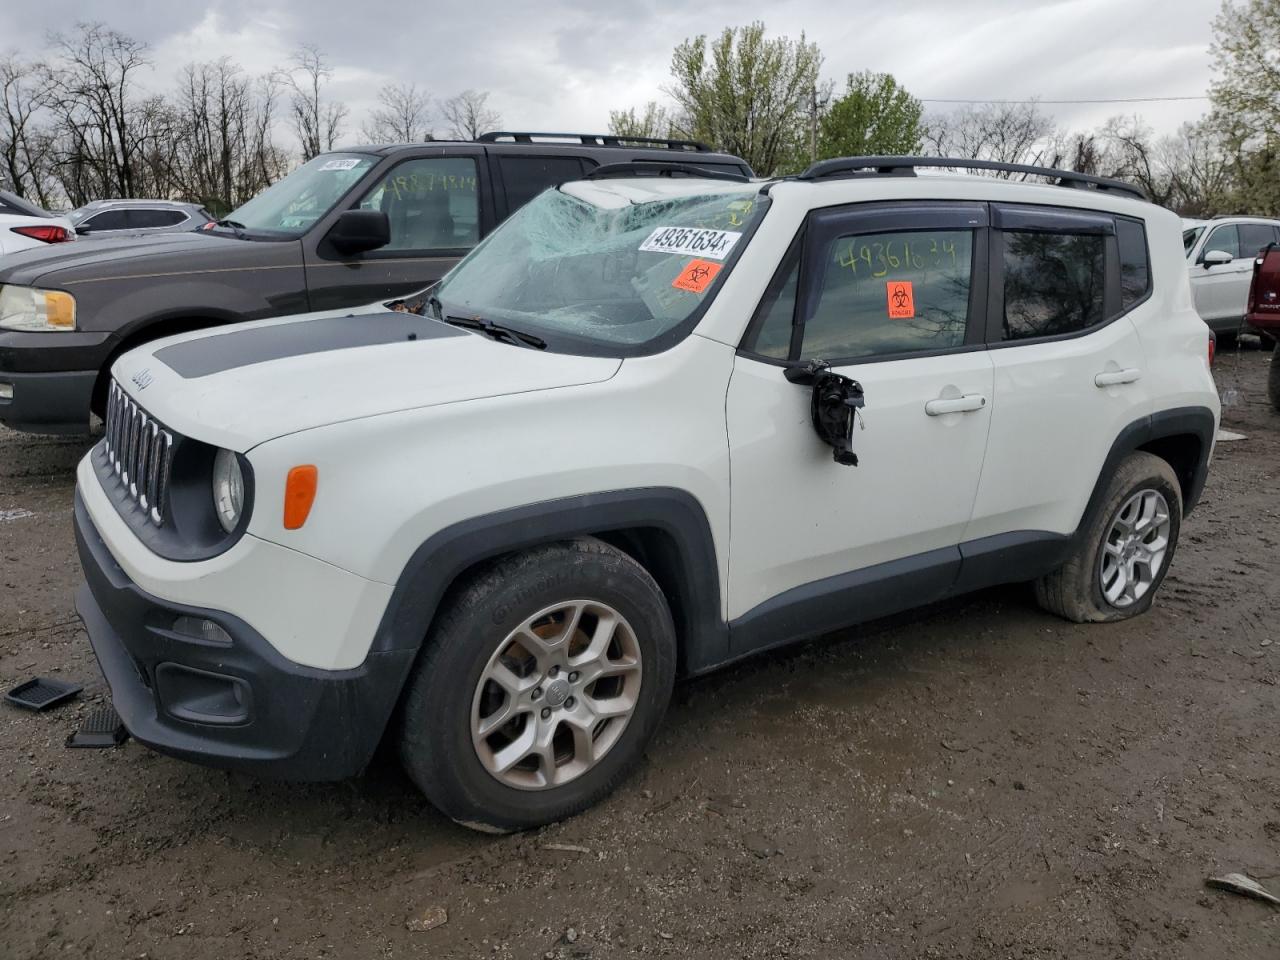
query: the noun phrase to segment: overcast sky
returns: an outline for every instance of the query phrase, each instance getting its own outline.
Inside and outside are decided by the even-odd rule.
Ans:
[[[687,37],[761,19],[772,34],[807,35],[825,54],[824,76],[839,80],[852,70],[888,71],[920,98],[1086,99],[1204,95],[1212,75],[1208,48],[1218,0],[890,0],[855,3],[784,0],[764,4],[741,0],[544,0],[532,3],[485,0],[202,0],[0,0],[0,51],[10,47],[34,53],[44,46],[47,32],[66,29],[80,19],[98,19],[151,44],[154,67],[147,85],[166,89],[184,63],[230,55],[253,73],[283,65],[299,42],[317,43],[336,68],[331,92],[351,106],[345,139],[352,142],[380,84],[412,81],[440,98],[469,87],[488,90],[506,128],[603,132],[610,110],[664,98],[672,47]],[[1207,102],[1045,106],[1065,128],[1094,127],[1113,114],[1138,112],[1162,134],[1204,114]]]

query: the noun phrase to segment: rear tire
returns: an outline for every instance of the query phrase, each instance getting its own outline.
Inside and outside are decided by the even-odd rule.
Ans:
[[[433,805],[462,825],[490,833],[538,827],[576,814],[605,797],[636,765],[665,712],[673,687],[676,657],[675,631],[667,603],[653,577],[631,557],[593,538],[540,546],[493,562],[457,591],[440,614],[407,686],[399,751],[407,773]]]
[[[1078,545],[1063,566],[1035,582],[1036,598],[1042,608],[1076,623],[1118,621],[1138,615],[1149,609],[1172,561],[1179,536],[1182,513],[1182,497],[1178,479],[1167,462],[1151,454],[1137,451],[1126,458],[1111,478],[1100,510],[1080,535]]]

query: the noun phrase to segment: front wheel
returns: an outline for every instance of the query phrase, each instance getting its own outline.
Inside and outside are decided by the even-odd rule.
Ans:
[[[454,820],[479,830],[508,831],[538,826],[573,815],[604,797],[635,766],[665,711],[673,688],[676,646],[672,617],[658,585],[633,558],[595,539],[584,539],[544,546],[500,559],[459,590],[441,615],[409,683],[403,714],[401,754],[406,771],[430,801]]]
[[[1037,599],[1043,608],[1075,622],[1113,621],[1133,617],[1149,609],[1172,561],[1180,531],[1183,504],[1179,482],[1167,462],[1149,453],[1136,452],[1125,459],[1110,480],[1102,508],[1081,535],[1072,555],[1063,566],[1035,582]]]

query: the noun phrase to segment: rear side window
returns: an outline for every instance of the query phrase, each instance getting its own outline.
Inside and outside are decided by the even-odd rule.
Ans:
[[[1104,320],[1106,237],[1094,234],[1008,231],[1004,233],[1004,301],[1003,340],[1010,341],[1075,333],[1100,323]]]
[[[805,319],[800,358],[845,359],[949,349],[963,345],[967,326],[973,253],[973,232],[967,229],[849,235],[838,239],[829,247],[812,316]]]
[[[131,228],[155,228],[175,225],[186,219],[186,214],[177,210],[141,209],[130,209],[128,219]]]
[[[582,177],[582,164],[577,157],[545,156],[538,157],[500,156],[499,160],[510,214],[546,189]]]
[[[1150,290],[1150,273],[1149,258],[1144,225],[1139,221],[1116,218],[1116,232],[1119,252],[1121,305],[1125,311],[1144,298]]]
[[[1267,224],[1239,224],[1238,229],[1240,256],[1245,257],[1253,257],[1266,246],[1276,241],[1276,233],[1275,228]]]

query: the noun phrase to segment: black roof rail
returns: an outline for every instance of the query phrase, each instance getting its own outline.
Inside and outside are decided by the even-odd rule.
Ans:
[[[551,141],[569,141],[589,146],[626,148],[631,147],[647,147],[692,152],[712,152],[711,147],[699,141],[604,134],[593,134],[538,132],[489,131],[476,138],[478,142],[492,143],[507,140],[517,143],[533,143]]]
[[[1089,188],[1128,195],[1143,200],[1148,199],[1140,188],[1124,181],[1058,169],[978,159],[907,156],[864,156],[831,159],[814,163],[796,178],[801,181],[867,175],[914,176],[917,167],[991,170],[1057,179],[1057,185],[1076,188]]]
[[[601,179],[642,175],[673,177],[678,175],[746,183],[751,181],[746,175],[711,168],[702,164],[690,164],[660,160],[624,162],[602,164],[584,175],[583,179]]]

